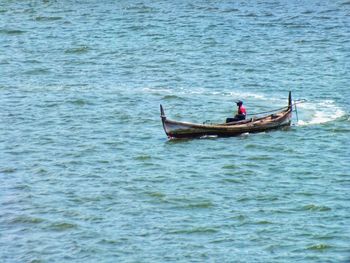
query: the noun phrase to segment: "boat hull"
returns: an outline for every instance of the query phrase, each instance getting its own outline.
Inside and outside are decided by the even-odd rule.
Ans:
[[[162,105],[161,108],[161,117],[164,130],[168,138],[194,138],[206,136],[211,136],[226,137],[237,136],[246,133],[255,133],[278,129],[282,127],[290,126],[291,124],[292,113],[291,94],[289,94],[289,103],[285,110],[259,118],[252,118],[248,120],[230,123],[214,124],[199,124],[170,120],[166,117]]]

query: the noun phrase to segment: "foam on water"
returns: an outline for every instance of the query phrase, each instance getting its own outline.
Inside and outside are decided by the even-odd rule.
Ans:
[[[201,87],[188,87],[184,88],[184,87],[177,89],[173,89],[169,87],[155,88],[147,87],[142,88],[142,92],[147,93],[155,94],[160,93],[165,93],[173,95],[199,95],[214,96],[218,96],[222,98],[229,97],[234,99],[253,100],[273,101],[282,104],[286,102],[287,92],[284,98],[277,97],[273,97],[256,92],[249,92],[237,90],[238,91],[219,91],[211,90]]]
[[[311,102],[307,102],[297,105],[298,113],[299,121],[298,119],[297,125],[303,126],[308,125],[312,125],[326,123],[337,119],[347,114],[343,109],[336,105],[335,101],[329,100],[325,100],[315,103]]]
[[[229,96],[234,98],[241,99],[254,99],[267,100],[268,98],[262,94],[249,92],[233,91],[229,93]]]

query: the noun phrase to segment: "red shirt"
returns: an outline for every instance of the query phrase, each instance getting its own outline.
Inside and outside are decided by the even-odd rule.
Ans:
[[[246,115],[246,110],[244,106],[243,105],[239,107],[238,110],[238,114],[241,114]]]

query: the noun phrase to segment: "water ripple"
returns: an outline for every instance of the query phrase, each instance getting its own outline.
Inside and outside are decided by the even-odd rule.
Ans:
[[[141,2],[113,1],[46,1],[2,1],[0,9],[0,101],[0,201],[0,258],[5,262],[101,262],[343,262],[348,259],[349,229],[349,120],[349,1],[225,1],[189,2],[151,1]],[[168,118],[199,123],[219,123],[236,112],[235,99],[243,100],[249,115],[285,106],[289,89],[293,92],[293,99],[307,99],[297,106],[298,120],[294,110],[293,127],[266,133],[248,134],[231,138],[204,137],[198,140],[167,140],[160,121],[159,104],[164,105]]]

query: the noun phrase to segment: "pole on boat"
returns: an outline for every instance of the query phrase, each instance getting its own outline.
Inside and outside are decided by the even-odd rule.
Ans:
[[[166,118],[163,107],[160,103],[160,114],[161,112],[160,116],[162,121],[163,128],[165,132],[168,137],[169,138],[170,138],[168,132],[167,133],[166,122],[165,124],[166,120]]]
[[[292,100],[291,91],[289,91],[288,103],[288,107],[292,110]]]
[[[294,100],[295,113],[296,111],[297,124],[299,122],[298,117],[297,105],[295,104],[297,104]]]
[[[165,117],[164,109],[163,108],[161,104],[160,103],[160,107],[161,117]]]

